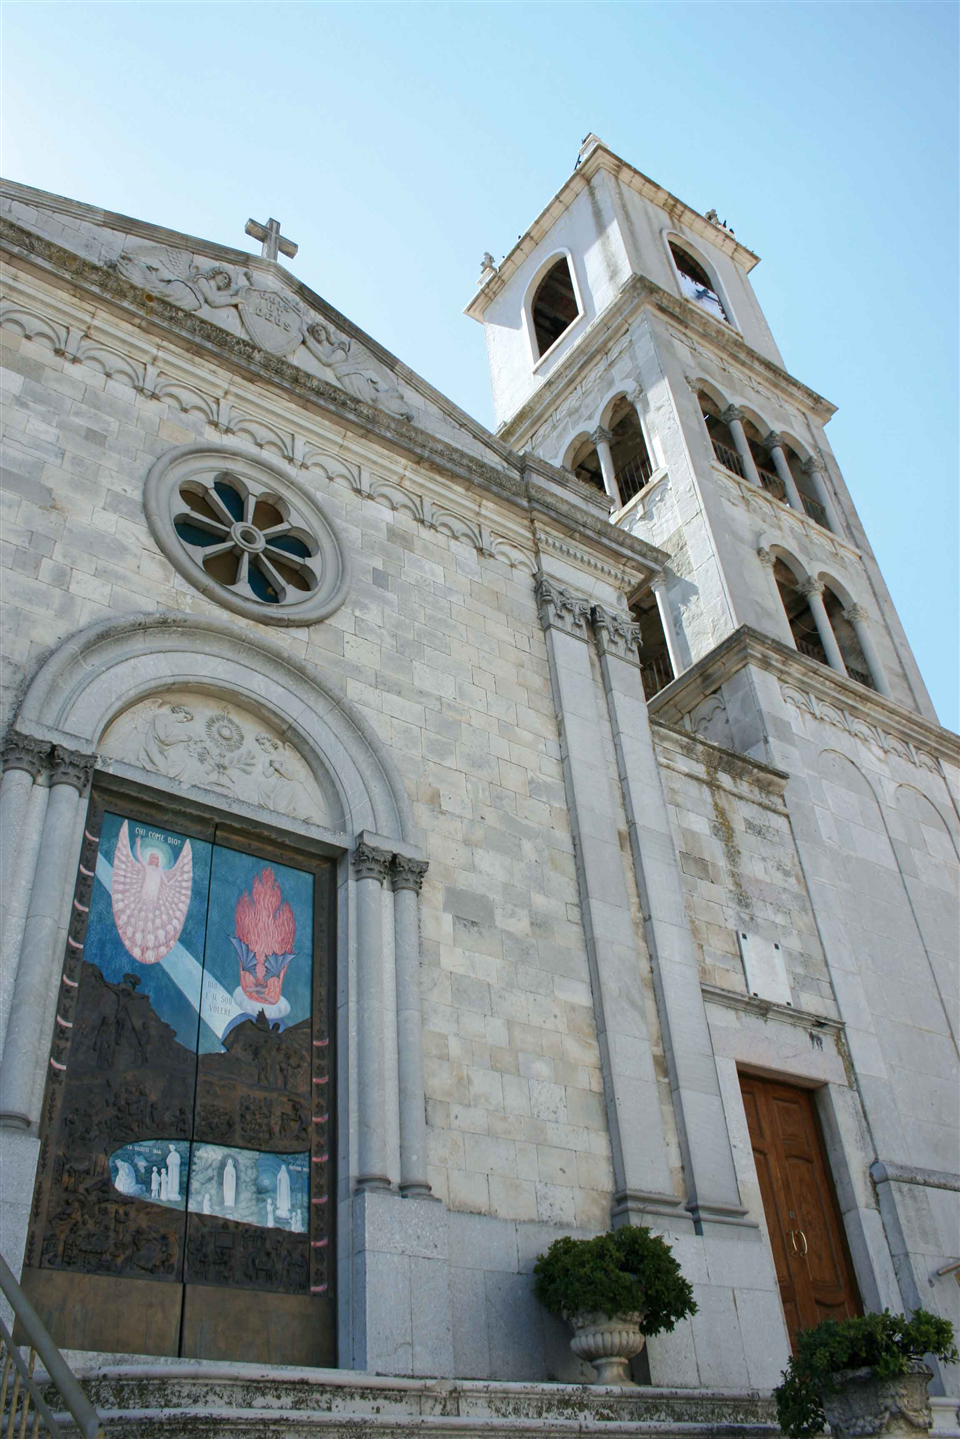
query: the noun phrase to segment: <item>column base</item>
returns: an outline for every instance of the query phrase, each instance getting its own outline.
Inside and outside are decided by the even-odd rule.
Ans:
[[[393,1186],[388,1176],[378,1175],[360,1175],[355,1181],[355,1191],[377,1190],[382,1191],[393,1191]]]
[[[687,1218],[682,1209],[683,1200],[675,1195],[652,1191],[640,1191],[631,1189],[616,1192],[612,1197],[611,1212],[611,1220],[614,1225],[626,1223],[644,1224],[652,1215],[683,1221]]]
[[[401,1196],[406,1199],[420,1199],[440,1203],[439,1196],[433,1194],[432,1188],[428,1183],[417,1181],[411,1181],[406,1183],[400,1182],[399,1189]]]
[[[759,1223],[746,1217],[748,1212],[746,1207],[739,1205],[732,1205],[720,1202],[702,1201],[695,1201],[684,1206],[693,1219],[697,1231],[701,1233],[703,1224],[734,1226],[752,1229],[759,1229]]]

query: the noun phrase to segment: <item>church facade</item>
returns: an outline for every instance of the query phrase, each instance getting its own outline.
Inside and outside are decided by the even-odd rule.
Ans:
[[[573,174],[498,267],[488,255],[468,315],[484,327],[499,428],[487,431],[296,279],[277,222],[247,228],[264,246],[258,257],[12,183],[3,195],[4,579],[1,1248],[61,1348],[76,1354],[161,1356],[497,1381],[590,1380],[532,1293],[532,1262],[557,1236],[646,1223],[668,1237],[699,1304],[693,1319],[650,1341],[638,1378],[687,1389],[770,1390],[800,1326],[869,1309],[928,1307],[957,1321],[958,1139],[957,1076],[958,739],[940,726],[827,440],[831,403],[787,372],[748,281],[756,258],[716,216],[698,214],[589,136]]]

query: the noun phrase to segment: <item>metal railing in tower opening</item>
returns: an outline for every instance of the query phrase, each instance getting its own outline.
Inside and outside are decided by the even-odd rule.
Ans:
[[[640,453],[630,458],[615,474],[621,505],[625,505],[647,485],[654,471],[652,465],[646,454]]]
[[[723,467],[741,477],[746,478],[743,462],[739,454],[711,436],[711,441],[716,458]]]
[[[34,1374],[38,1356],[49,1381],[56,1390],[66,1410],[83,1439],[104,1439],[104,1431],[98,1415],[4,1259],[0,1254],[0,1289],[7,1300],[28,1341],[29,1353],[26,1360],[4,1322],[0,1318],[0,1439],[36,1439],[42,1435],[60,1439],[64,1431],[46,1402]]]

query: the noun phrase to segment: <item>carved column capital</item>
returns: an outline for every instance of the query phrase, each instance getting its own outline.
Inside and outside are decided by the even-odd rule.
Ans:
[[[801,594],[808,598],[813,595],[822,596],[825,586],[823,582],[814,576],[807,576],[798,584],[798,589]]]
[[[537,577],[535,586],[541,623],[544,630],[555,627],[586,641],[587,629],[590,619],[590,603],[588,599],[571,591],[540,573]]]
[[[640,626],[623,615],[609,611],[598,605],[594,605],[591,612],[595,643],[601,657],[611,654],[639,667],[640,663],[639,648],[642,642]]]
[[[601,443],[610,443],[612,439],[612,432],[602,426],[598,426],[588,437],[593,445],[596,447]]]
[[[393,857],[392,872],[393,887],[395,891],[410,890],[419,893],[421,889],[423,878],[429,866],[428,861],[415,859],[398,854]]]
[[[767,547],[760,546],[757,550],[757,554],[761,564],[772,569],[774,567],[776,558]]]
[[[80,795],[84,794],[90,783],[97,759],[95,755],[69,749],[64,746],[54,744],[52,754],[51,786],[68,785],[76,789]]]
[[[771,431],[762,439],[762,444],[767,450],[771,452],[776,448],[783,449],[783,441],[781,436],[775,431]]]
[[[846,608],[843,612],[844,618],[853,625],[862,624],[867,624],[869,617],[867,610],[861,605],[855,602]]]
[[[826,468],[818,457],[811,455],[802,464],[801,468],[806,474],[823,473]]]
[[[3,771],[18,769],[27,771],[35,781],[49,761],[51,753],[50,742],[38,740],[15,730],[9,730],[3,748]]]
[[[390,872],[394,856],[390,851],[371,845],[365,841],[359,841],[352,855],[356,880],[374,879],[382,885]]]
[[[735,423],[742,423],[744,419],[744,413],[738,406],[730,405],[722,413],[720,417],[723,423],[729,426]]]
[[[639,379],[632,388],[626,392],[625,397],[632,406],[636,407],[644,393],[643,387]]]

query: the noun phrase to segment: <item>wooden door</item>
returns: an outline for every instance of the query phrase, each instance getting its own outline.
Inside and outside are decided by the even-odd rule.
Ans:
[[[22,1285],[61,1347],[291,1364],[336,1363],[330,1244],[333,1194],[331,1005],[334,879],[333,864],[142,805],[107,805],[95,794],[88,815],[65,959],[41,1134],[41,1155]]]
[[[743,1074],[739,1077],[783,1306],[792,1343],[798,1329],[809,1327],[827,1318],[841,1319],[861,1312],[861,1306],[811,1091]]]

